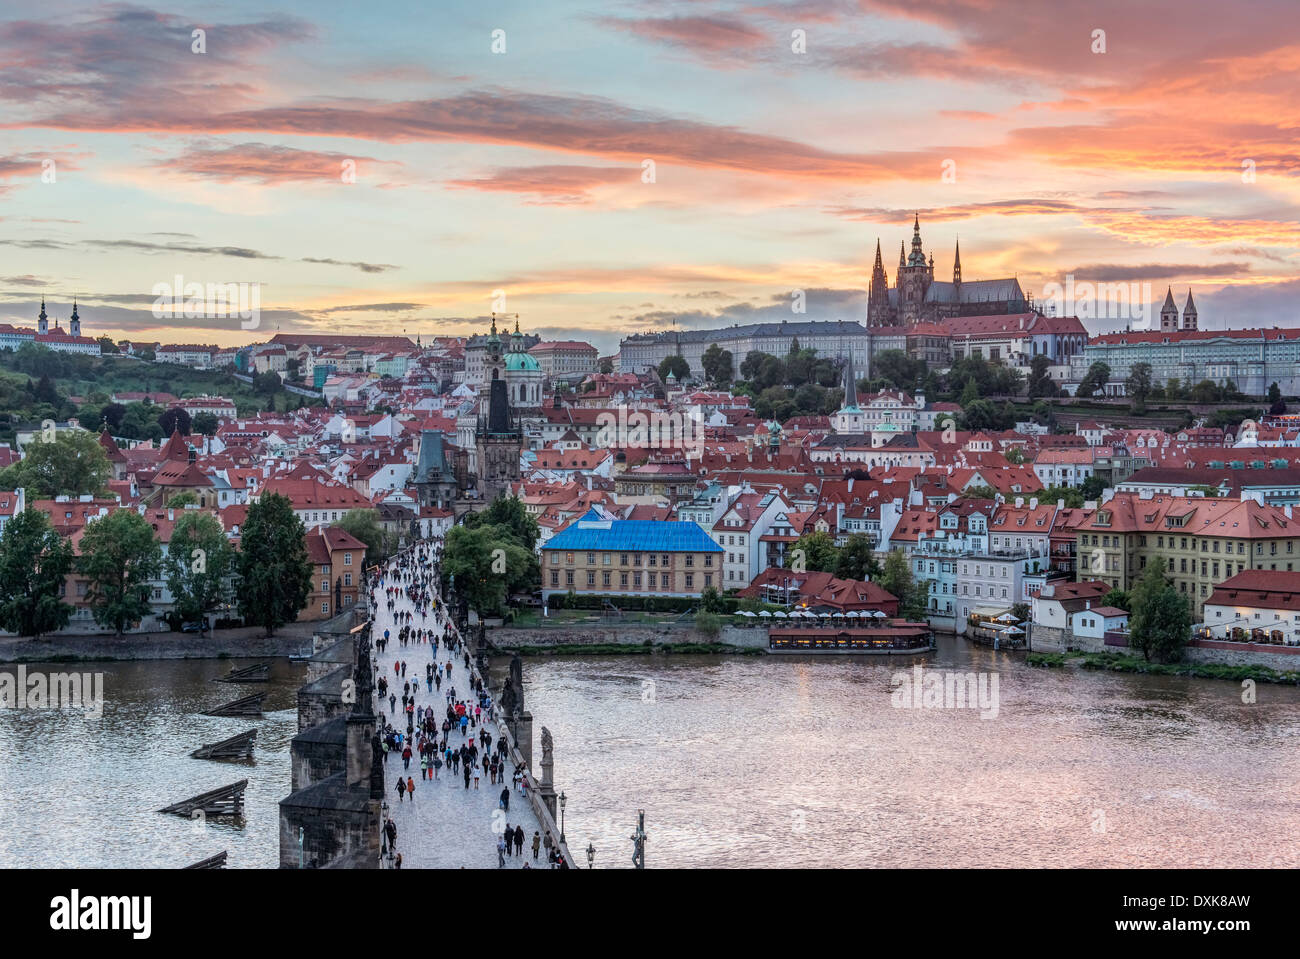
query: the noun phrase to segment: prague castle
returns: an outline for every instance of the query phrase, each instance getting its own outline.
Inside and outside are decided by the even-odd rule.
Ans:
[[[914,220],[910,254],[900,243],[900,255],[894,285],[890,286],[883,262],[879,238],[869,287],[867,321],[868,327],[889,327],[908,326],[924,322],[935,322],[958,316],[982,316],[1022,314],[1031,309],[1028,300],[1016,278],[968,281],[962,279],[959,243],[955,246],[952,282],[936,281],[934,254],[930,253],[928,259],[924,251],[917,214]]]

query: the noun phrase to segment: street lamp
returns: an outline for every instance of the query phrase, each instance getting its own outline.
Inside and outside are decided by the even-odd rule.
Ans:
[[[565,809],[567,798],[564,792],[562,792],[558,798],[561,815],[561,827],[560,842],[564,844],[565,840],[564,820]]]
[[[586,851],[589,869],[591,869],[593,865],[595,854],[594,846],[590,841]]]

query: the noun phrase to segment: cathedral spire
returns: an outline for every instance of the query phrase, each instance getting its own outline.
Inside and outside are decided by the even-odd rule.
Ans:
[[[900,240],[900,249],[899,266],[900,270],[906,265],[905,244]]]
[[[956,242],[953,275],[953,281],[954,285],[960,285],[961,281],[960,247],[958,237]]]
[[[879,238],[877,240],[877,246],[873,271],[876,269],[883,269],[881,246]]]
[[[907,265],[911,266],[926,267],[926,261],[919,229],[919,212],[914,220],[914,232],[911,244],[911,252],[907,259]]]
[[[44,298],[42,295],[41,310],[38,317],[38,328],[37,332],[42,335],[48,333],[48,320]]]

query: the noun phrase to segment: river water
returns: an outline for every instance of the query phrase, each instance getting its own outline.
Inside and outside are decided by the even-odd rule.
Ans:
[[[27,664],[27,671],[103,673],[103,715],[97,719],[77,710],[8,709],[0,711],[0,867],[181,867],[228,849],[230,867],[278,867],[278,802],[290,792],[289,742],[297,732],[296,695],[306,667],[277,659],[268,683],[232,684],[213,682],[235,666],[267,661],[213,659],[61,664],[50,666]],[[156,811],[162,807],[247,777],[244,823],[214,819],[205,824]],[[189,753],[203,744],[219,741],[252,728],[258,733],[253,762],[218,762],[190,758]],[[199,712],[257,692],[267,692],[263,719],[205,717]],[[6,663],[0,671],[14,673],[17,667]]]
[[[925,666],[998,674],[997,717],[961,708],[897,708],[891,704],[891,676],[911,661],[839,656],[532,658],[525,660],[526,700],[538,742],[545,724],[555,737],[555,784],[568,795],[564,827],[570,848],[582,863],[588,842],[596,847],[595,867],[629,868],[637,808],[646,810],[647,867],[996,867],[1000,866],[1205,867],[1300,866],[1300,688],[1260,685],[1254,705],[1245,705],[1236,682],[1027,667],[1019,654],[990,651],[949,637]]]
[[[526,704],[534,717],[535,744],[545,724],[555,735],[556,785],[566,793],[565,833],[576,856],[593,843],[598,867],[628,868],[637,808],[646,810],[648,867],[933,866],[1300,866],[1300,688],[1260,685],[1255,705],[1243,705],[1237,683],[1026,667],[1021,657],[943,639],[925,668],[971,671],[998,678],[997,715],[984,718],[973,708],[903,709],[891,705],[890,676],[913,661],[829,656],[527,658],[524,665]],[[227,849],[231,868],[277,866],[278,803],[289,791],[288,744],[296,730],[295,696],[305,668],[279,659],[268,684],[232,685],[211,682],[244,659],[60,665],[49,670],[103,671],[106,702],[101,719],[60,711],[0,710],[0,867],[181,866]],[[156,809],[240,778],[249,778],[244,823],[195,825]],[[252,727],[258,729],[258,747],[251,765],[190,759],[189,751]],[[265,720],[202,717],[201,710],[262,689],[268,693]],[[494,687],[506,662],[495,661]]]

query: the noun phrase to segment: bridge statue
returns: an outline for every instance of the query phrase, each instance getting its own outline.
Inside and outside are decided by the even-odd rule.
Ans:
[[[553,740],[551,731],[543,725],[541,733],[541,741],[542,755],[540,763],[541,767],[541,781],[538,787],[538,794],[550,813],[553,821],[556,817],[556,793],[553,787]]]

